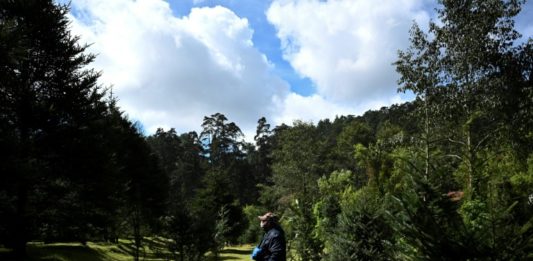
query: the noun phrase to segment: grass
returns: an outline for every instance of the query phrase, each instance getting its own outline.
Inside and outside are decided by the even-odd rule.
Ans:
[[[36,242],[27,243],[27,256],[26,261],[42,260],[53,261],[127,261],[133,260],[133,253],[134,249],[132,240],[126,240],[120,239],[118,244],[106,243],[96,243],[90,242],[85,245],[78,243],[59,243],[47,244]],[[171,256],[169,252],[165,250],[166,240],[161,238],[146,238],[145,243],[146,247],[141,251],[140,260],[152,261],[161,260],[170,260]],[[227,247],[221,251],[220,260],[228,260],[233,261],[250,260],[250,255],[253,247],[250,245],[237,246]],[[0,248],[0,260],[15,260],[10,250],[4,248]],[[208,260],[214,260],[213,256],[208,256]]]
[[[246,260],[247,261],[251,260],[251,254],[253,247],[252,245],[242,245],[240,246],[236,246],[228,247],[224,248],[221,252],[220,260],[242,261]],[[210,260],[214,260],[212,257]]]

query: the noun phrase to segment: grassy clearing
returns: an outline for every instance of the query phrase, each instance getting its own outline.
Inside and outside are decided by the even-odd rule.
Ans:
[[[61,243],[47,244],[36,242],[29,243],[27,247],[28,256],[27,261],[41,260],[54,261],[129,261],[133,260],[133,243],[129,240],[119,240],[119,244],[105,243],[96,243],[90,242],[85,245],[78,243]],[[162,260],[171,260],[171,255],[165,248],[165,240],[158,238],[145,238],[146,247],[141,252],[141,260],[151,261]],[[220,260],[230,260],[234,261],[249,260],[252,248],[251,244],[239,246],[227,247],[221,251]],[[15,260],[12,255],[12,252],[4,248],[0,248],[0,260]],[[214,260],[212,256],[207,260]]]

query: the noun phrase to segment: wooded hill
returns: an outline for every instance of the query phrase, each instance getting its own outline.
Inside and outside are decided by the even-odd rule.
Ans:
[[[120,238],[132,238],[138,252],[145,236],[159,236],[169,239],[168,248],[178,260],[202,260],[208,250],[215,254],[227,243],[257,242],[261,234],[256,218],[267,209],[278,213],[287,236],[290,257],[299,260],[525,260],[533,259],[533,41],[518,42],[519,34],[514,29],[513,17],[519,12],[522,1],[472,0],[442,0],[438,11],[440,23],[430,23],[427,33],[415,24],[411,31],[411,47],[401,51],[395,64],[400,75],[399,90],[414,92],[415,101],[367,112],[361,116],[343,116],[315,124],[297,121],[292,125],[270,126],[265,118],[259,119],[254,144],[246,143],[238,126],[220,113],[204,117],[201,133],[177,133],[174,129],[158,131],[147,138],[122,112],[108,89],[98,84],[99,72],[86,68],[95,59],[68,29],[67,8],[50,0],[6,0],[0,3],[0,244],[22,256],[29,241],[58,242],[116,241]]]

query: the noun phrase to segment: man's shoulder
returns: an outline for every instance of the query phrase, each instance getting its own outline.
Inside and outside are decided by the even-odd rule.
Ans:
[[[272,237],[281,237],[279,236],[283,237],[284,236],[284,232],[281,228],[277,227],[275,227],[271,229],[268,232],[269,236]]]

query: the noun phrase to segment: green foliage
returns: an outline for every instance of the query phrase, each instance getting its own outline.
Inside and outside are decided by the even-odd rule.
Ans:
[[[527,170],[515,172],[510,178],[510,182],[513,187],[513,189],[519,196],[526,197],[532,194],[533,180],[533,154],[527,159]]]
[[[358,190],[354,185],[355,175],[349,171],[333,172],[328,178],[324,177],[318,180],[320,192],[320,198],[314,207],[314,214],[317,221],[315,229],[316,236],[324,241],[324,260],[389,260],[392,256],[392,249],[389,241],[392,236],[392,230],[388,224],[384,214],[383,205],[383,198],[379,196],[379,192],[375,186],[369,185]]]
[[[282,197],[283,202],[287,205],[291,203],[296,197],[312,203],[318,190],[316,180],[321,176],[320,169],[320,156],[318,146],[316,142],[316,132],[313,125],[301,122],[295,122],[295,126],[282,132],[276,138],[279,145],[273,152],[273,156],[274,162],[272,167],[274,182]]]
[[[205,159],[200,155],[202,148],[199,143],[197,135],[193,132],[179,135],[172,129],[165,131],[159,128],[154,135],[148,137],[147,140],[155,154],[158,156],[160,166],[169,180],[168,201],[166,204],[166,213],[161,219],[162,227],[161,234],[166,237],[173,240],[167,244],[168,249],[172,254],[174,260],[199,260],[209,248],[211,246],[203,242],[211,239],[211,230],[205,228],[203,224],[198,224],[199,220],[207,219],[207,217],[202,217],[193,207],[194,199],[196,195],[196,191],[200,186],[200,182],[205,172]]]
[[[327,260],[389,260],[393,258],[391,245],[392,231],[385,217],[379,192],[371,187],[366,187],[354,192],[351,188],[346,189],[342,194],[340,199],[341,209],[341,213],[338,217],[338,224],[332,235],[331,249],[328,251]]]
[[[210,160],[212,165],[216,166],[221,165],[227,165],[232,158],[233,157],[239,157],[241,153],[241,148],[242,142],[240,139],[243,135],[239,127],[234,122],[226,123],[227,119],[222,113],[217,113],[209,117],[205,117],[202,125],[203,129],[202,133],[200,135],[200,139],[206,147],[206,155]]]
[[[430,23],[428,35],[415,24],[411,32],[411,47],[405,51],[400,51],[396,69],[401,73],[400,90],[414,91],[421,106],[418,114],[424,118],[420,139],[423,143],[416,145],[423,153],[415,153],[405,166],[412,185],[404,187],[404,191],[396,195],[402,208],[398,212],[404,221],[395,225],[408,244],[415,248],[419,258],[444,258],[447,252],[453,258],[485,259],[489,257],[501,260],[526,258],[523,251],[528,244],[519,231],[530,219],[530,212],[517,199],[524,202],[526,192],[513,191],[513,186],[520,191],[520,181],[527,183],[523,164],[518,160],[531,152],[518,145],[512,152],[506,144],[512,144],[518,139],[522,139],[521,144],[525,144],[526,133],[518,134],[517,130],[528,125],[510,123],[508,114],[523,115],[532,107],[520,97],[529,97],[528,84],[529,67],[520,65],[520,56],[527,57],[523,47],[513,48],[518,35],[513,26],[513,17],[519,12],[522,1],[495,1],[441,1],[442,7],[438,11],[442,24]],[[440,195],[453,195],[464,192],[464,196],[457,198],[447,198]],[[525,105],[523,107],[515,106],[510,103]],[[452,172],[456,180],[450,180]],[[514,64],[514,69],[509,68],[509,64]]]
[[[24,246],[27,240],[37,237],[46,238],[63,238],[84,241],[89,237],[99,235],[110,222],[103,213],[112,208],[113,200],[106,202],[97,197],[91,198],[91,192],[101,190],[102,194],[112,198],[109,186],[98,181],[107,179],[106,174],[113,174],[115,169],[110,162],[111,149],[106,136],[108,129],[101,129],[106,122],[110,105],[104,98],[105,92],[95,83],[100,74],[85,67],[95,59],[93,55],[84,53],[86,46],[79,45],[76,37],[70,35],[67,30],[68,23],[66,6],[55,6],[52,1],[3,1],[0,5],[0,27],[1,57],[5,58],[0,61],[1,136],[0,140],[3,162],[0,167],[3,174],[0,190],[9,205],[0,211],[2,231],[0,241],[17,249],[20,254],[24,254]]]
[[[475,200],[468,200],[463,203],[459,211],[463,219],[463,223],[464,223],[467,230],[474,232],[478,232],[487,231],[490,225],[490,215],[488,212],[488,208],[486,204],[480,200],[473,199]]]
[[[214,254],[215,260],[218,260],[220,251],[222,250],[226,241],[226,235],[229,230],[228,223],[228,217],[229,211],[226,206],[222,206],[219,210],[215,221],[215,225],[213,238],[213,242],[212,253]]]
[[[223,233],[228,242],[235,243],[245,229],[246,222],[242,212],[243,206],[256,198],[254,178],[251,174],[249,163],[246,158],[243,148],[248,147],[241,139],[243,134],[234,122],[227,122],[227,118],[222,114],[218,113],[204,118],[203,129],[199,139],[205,148],[203,156],[207,159],[207,170],[201,181],[200,187],[196,192],[193,202],[193,209],[202,220],[206,231],[212,236],[216,234],[216,223],[212,217],[217,216],[216,211],[224,207],[228,210],[227,222],[228,230]],[[206,245],[217,248],[212,237]]]
[[[343,128],[336,138],[336,145],[334,149],[335,154],[335,158],[339,160],[343,164],[337,164],[336,170],[343,169],[361,172],[361,168],[357,168],[357,164],[355,159],[353,155],[354,153],[354,144],[362,144],[363,146],[367,146],[374,140],[374,136],[370,127],[366,124],[362,122],[357,121],[353,121]],[[359,185],[364,185],[366,177],[359,177]]]
[[[473,252],[478,251],[478,247],[468,240],[462,227],[460,217],[457,213],[457,206],[441,193],[439,188],[432,184],[426,181],[421,173],[408,174],[409,187],[391,202],[395,206],[390,213],[391,224],[397,234],[395,237],[403,239],[399,255],[405,255],[412,259],[435,260],[446,260],[470,257]]]
[[[106,90],[96,84],[100,73],[87,68],[94,59],[94,55],[85,53],[87,46],[78,43],[78,38],[71,35],[68,29],[67,6],[57,5],[52,1],[1,1],[0,6],[0,57],[7,57],[1,61],[0,98],[2,102],[0,114],[0,145],[2,154],[11,152],[0,165],[3,174],[0,190],[6,206],[0,210],[1,221],[0,242],[16,249],[18,254],[24,255],[24,246],[28,240],[61,241],[114,240],[120,231],[129,231],[124,226],[131,228],[140,239],[141,228],[155,228],[156,221],[163,211],[167,188],[167,181],[158,168],[156,160],[136,126],[123,116],[116,104],[115,97],[106,98]]]
[[[267,212],[267,211],[255,205],[248,205],[243,208],[243,212],[246,217],[247,223],[247,228],[244,232],[239,239],[240,243],[253,244],[258,244],[264,232],[260,226],[258,216],[260,216]]]
[[[392,174],[393,160],[391,156],[391,145],[389,139],[381,140],[383,139],[378,139],[378,141],[372,144],[370,144],[368,148],[360,144],[355,145],[355,158],[360,166],[364,167],[366,169],[366,173],[369,185],[377,188],[380,193],[384,194],[390,178]]]
[[[263,116],[262,118],[258,120],[258,124],[256,132],[254,139],[256,142],[255,146],[258,150],[248,150],[248,157],[250,162],[253,167],[253,175],[257,184],[272,185],[272,155],[273,143],[272,132],[270,129],[270,124],[268,124],[266,120]]]
[[[337,218],[341,211],[340,201],[343,195],[347,191],[351,191],[354,183],[355,177],[351,171],[341,171],[337,172],[333,172],[329,177],[330,178],[323,177],[318,180],[318,183],[320,194],[319,200],[314,204],[313,213],[316,219],[315,232],[317,237],[321,239],[324,243],[325,252],[330,252],[334,244],[332,237],[336,232],[335,230],[337,226]]]
[[[276,137],[279,146],[273,150],[273,158],[274,162],[272,167],[273,171],[274,185],[273,190],[274,194],[279,196],[278,203],[281,205],[277,207],[285,210],[284,217],[287,225],[286,230],[288,239],[294,241],[289,247],[293,247],[296,252],[297,256],[303,260],[318,260],[320,257],[321,247],[321,242],[313,233],[315,221],[312,211],[313,205],[318,195],[318,187],[316,181],[321,175],[320,156],[320,151],[316,142],[316,132],[315,127],[311,124],[300,122],[295,122],[295,126],[285,130]]]
[[[307,200],[303,200],[295,199],[288,209],[284,214],[284,224],[286,235],[291,242],[288,248],[288,255],[297,260],[321,260],[322,245],[321,238],[318,238],[314,232],[314,228],[316,223],[316,219],[312,212],[312,204]]]

